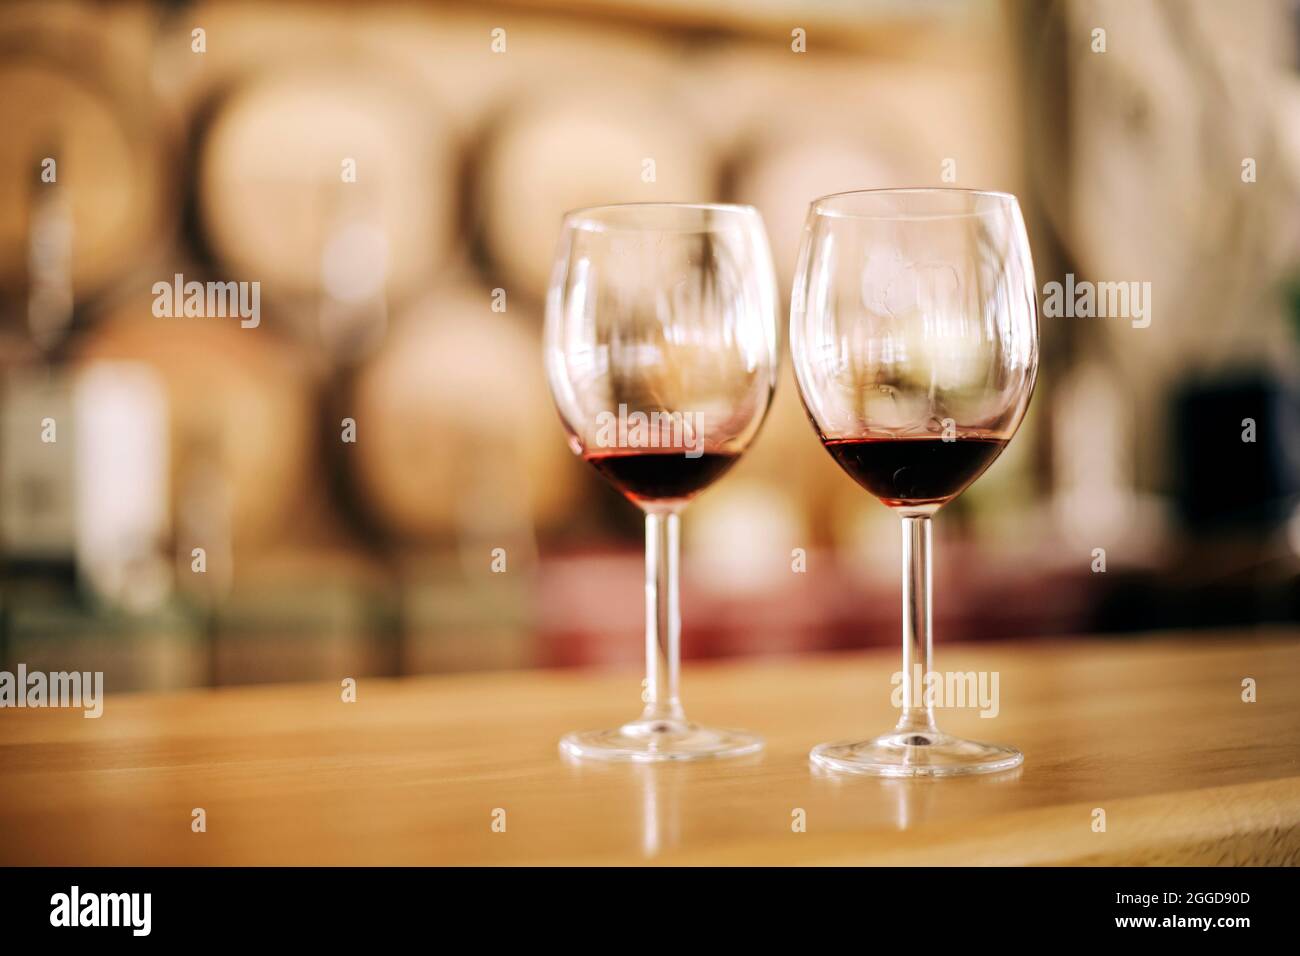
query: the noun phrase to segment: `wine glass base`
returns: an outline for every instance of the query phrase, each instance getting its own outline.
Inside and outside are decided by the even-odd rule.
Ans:
[[[756,753],[764,747],[762,737],[744,731],[707,728],[683,721],[638,720],[614,729],[576,732],[565,735],[558,746],[566,756],[583,759],[642,762],[679,761],[734,757]]]
[[[967,740],[936,731],[896,731],[878,737],[857,741],[842,741],[817,745],[810,753],[810,762],[821,768],[838,772],[895,777],[971,775],[1003,771],[1020,767],[1024,756],[1013,748]]]

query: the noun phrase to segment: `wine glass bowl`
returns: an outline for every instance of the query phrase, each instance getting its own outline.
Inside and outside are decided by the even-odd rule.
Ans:
[[[904,549],[903,603],[904,607],[903,712],[895,732],[881,737],[820,746],[811,753],[814,763],[830,769],[887,775],[948,775],[1008,769],[1022,762],[1017,750],[956,739],[937,730],[932,707],[914,694],[914,665],[931,674],[930,519],[989,468],[1015,433],[1032,395],[1038,360],[1036,285],[1023,219],[1015,197],[1005,193],[925,188],[840,193],[813,201],[806,222],[792,297],[790,340],[795,372],[805,409],[825,448],[848,475],[901,517]]]
[[[795,372],[807,413],[838,464],[890,507],[934,510],[964,489],[995,459],[1018,426],[1031,395],[1037,364],[1036,312],[1033,270],[1018,204],[1007,194],[950,189],[861,191],[825,197],[812,203],[801,251],[790,333]],[[917,442],[890,448],[875,442]]]
[[[678,515],[687,503],[732,467],[756,436],[770,404],[777,374],[776,293],[771,257],[761,219],[752,207],[714,204],[639,203],[588,208],[566,214],[547,304],[545,347],[548,380],[572,449],[646,515],[647,673],[642,717],[616,729],[566,735],[560,747],[571,756],[627,760],[660,760],[739,755],[760,749],[762,741],[750,733],[702,729],[686,719],[679,700]]]

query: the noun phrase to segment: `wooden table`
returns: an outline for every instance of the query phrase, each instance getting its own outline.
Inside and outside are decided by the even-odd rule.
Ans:
[[[687,765],[568,765],[557,754],[556,739],[567,729],[608,725],[630,716],[639,691],[639,675],[548,671],[359,682],[357,703],[343,703],[337,683],[109,697],[99,721],[68,710],[0,710],[0,864],[431,864],[636,863],[815,864],[1295,863],[1300,860],[1300,630],[1266,632],[1166,635],[1156,639],[942,647],[939,667],[1000,672],[1001,714],[990,721],[969,710],[940,713],[945,730],[1016,744],[1026,753],[1023,769],[999,776],[917,781],[817,776],[810,769],[806,751],[817,741],[886,729],[893,717],[888,700],[896,656],[884,652],[712,665],[691,663],[684,682],[688,708],[696,720],[757,730],[769,741],[761,757]],[[1257,681],[1258,702],[1242,702],[1242,679]],[[206,811],[206,832],[191,831],[193,808]],[[1096,808],[1106,811],[1106,832],[1093,831]],[[807,832],[794,830],[801,809]]]

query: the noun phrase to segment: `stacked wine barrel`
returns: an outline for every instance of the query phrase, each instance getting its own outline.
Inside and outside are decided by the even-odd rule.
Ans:
[[[16,6],[0,31],[5,150],[0,151],[0,272],[5,290],[22,290],[28,267],[30,208],[43,155],[59,156],[59,182],[71,203],[76,362],[136,360],[159,372],[170,404],[174,510],[182,515],[195,474],[211,471],[219,478],[234,577],[277,549],[341,547],[359,532],[394,550],[509,540],[527,555],[532,536],[565,528],[589,511],[590,479],[565,446],[542,375],[539,329],[562,213],[570,207],[628,201],[735,201],[755,204],[766,218],[782,289],[788,289],[807,201],[848,188],[941,183],[951,158],[958,185],[1015,186],[994,173],[1015,166],[1012,108],[978,64],[906,65],[820,47],[815,57],[798,53],[781,36],[717,45],[684,45],[676,34],[574,23],[508,9],[447,11],[393,4],[369,9],[209,2],[162,14],[148,3],[105,8],[58,4]],[[846,483],[817,448],[786,374],[767,428],[741,470],[698,504],[725,510],[730,486],[782,509],[781,533],[811,545],[832,536]],[[155,317],[150,289],[177,274],[196,281],[258,282],[262,315],[256,329],[226,319]]]

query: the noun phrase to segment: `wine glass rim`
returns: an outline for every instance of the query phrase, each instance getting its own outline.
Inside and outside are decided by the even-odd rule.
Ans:
[[[1012,193],[1003,191],[957,187],[920,186],[916,187],[887,187],[839,191],[818,197],[809,204],[812,214],[836,218],[888,221],[918,221],[956,219],[981,216],[990,213],[992,209],[968,209],[953,211],[907,213],[895,210],[878,212],[832,208],[837,201],[861,197],[900,197],[921,195],[977,198],[995,201],[999,209],[1008,206],[1019,207],[1018,198]]]
[[[610,228],[618,228],[619,224],[605,219],[605,215],[634,210],[692,211],[716,213],[734,213],[757,216],[758,212],[754,205],[733,203],[651,201],[601,204],[571,209],[564,213],[563,220],[569,226],[599,231]]]

